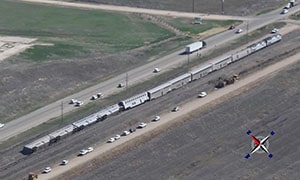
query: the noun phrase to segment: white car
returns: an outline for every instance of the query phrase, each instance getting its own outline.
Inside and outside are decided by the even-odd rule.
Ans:
[[[91,100],[95,100],[99,98],[95,95],[94,94],[91,98]]]
[[[75,99],[71,99],[69,103],[70,104],[74,104],[78,102],[79,101]]]
[[[240,28],[235,32],[238,34],[243,32],[244,31]]]
[[[151,121],[159,121],[160,120],[160,116],[154,116],[153,120]]]
[[[80,155],[82,156],[87,154],[88,152],[88,150],[84,149],[82,149],[79,154]]]
[[[119,88],[123,88],[125,85],[123,83],[119,83],[117,87]]]
[[[273,28],[271,32],[272,33],[276,33],[280,31],[276,28]]]
[[[288,13],[288,9],[284,8],[281,13],[281,14],[285,14]]]
[[[0,128],[4,127],[5,125],[6,124],[0,123]]]
[[[197,95],[199,96],[197,97],[202,98],[207,96],[207,93],[205,92],[201,92],[201,93]]]
[[[115,138],[111,138],[106,142],[111,143],[113,143],[115,140]]]
[[[84,104],[83,103],[82,101],[77,101],[75,105],[77,107],[79,107]]]
[[[153,72],[156,73],[160,72],[160,69],[158,68],[154,68]]]
[[[61,165],[67,165],[69,161],[67,160],[62,160]]]
[[[143,128],[147,126],[147,124],[143,122],[137,127],[142,128]]]
[[[97,93],[97,97],[99,98],[103,97],[103,94],[101,93]]]
[[[118,140],[122,137],[118,134],[116,135],[115,135],[114,139],[117,140]]]
[[[48,173],[52,171],[51,167],[46,167],[43,171],[43,173]]]
[[[87,150],[88,153],[92,152],[94,150],[93,147],[88,147]]]
[[[125,136],[129,135],[131,133],[128,131],[124,131],[123,134]]]
[[[179,106],[175,106],[177,107],[174,107],[172,111],[175,112],[179,111]]]

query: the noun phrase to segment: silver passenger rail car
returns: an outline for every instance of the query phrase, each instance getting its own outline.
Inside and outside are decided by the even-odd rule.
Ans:
[[[165,83],[160,85],[147,91],[149,99],[150,100],[152,100],[160,97],[170,92],[171,90],[172,92],[171,85],[173,85],[169,82],[167,82]]]
[[[280,41],[282,39],[282,35],[278,34],[277,34],[275,35],[274,35],[265,39],[267,46],[268,46]]]
[[[232,62],[232,57],[231,55],[229,56],[224,57],[221,59],[217,60],[213,62],[212,61],[213,66],[213,68],[212,66],[213,71],[219,70],[219,69],[223,68]]]
[[[100,111],[96,113],[97,121],[102,121],[108,117],[110,115],[114,113],[119,112],[120,108],[121,107],[117,104],[115,104],[113,105],[108,107],[103,110]]]
[[[79,131],[83,129],[87,126],[97,121],[97,117],[96,114],[91,114],[93,115],[88,116],[73,123],[71,124],[74,125],[74,130],[72,131],[76,132]]]
[[[149,98],[147,92],[143,92],[145,93],[142,93],[132,97],[120,102],[119,104],[121,108],[122,109],[124,110],[129,109],[135,107],[144,103],[148,100],[149,100]]]
[[[232,55],[232,62],[238,61],[239,60],[251,54],[252,51],[250,47],[248,47],[246,48],[241,50],[237,52]]]
[[[182,75],[181,75],[176,78],[173,79],[169,81],[170,85],[170,89],[173,90],[173,89],[177,89],[187,84],[191,81],[191,75],[190,73],[186,73]]]
[[[39,149],[41,149],[49,145],[50,140],[50,136],[49,135],[45,135],[47,136],[44,136],[24,146],[22,152],[24,154],[30,154],[38,150]]]
[[[190,72],[191,76],[191,80],[193,81],[201,78],[207,75],[213,71],[213,65],[212,63],[208,63],[210,64],[199,67],[195,69]]]
[[[68,125],[64,127],[49,134],[50,140],[49,144],[51,145],[51,144],[59,141],[60,139],[73,133],[74,127],[74,126],[70,124],[71,125]]]

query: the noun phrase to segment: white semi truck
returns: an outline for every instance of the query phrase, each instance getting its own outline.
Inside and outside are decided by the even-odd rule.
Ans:
[[[186,46],[185,53],[188,54],[192,53],[206,47],[206,42],[204,41],[197,41],[199,42],[195,42]]]

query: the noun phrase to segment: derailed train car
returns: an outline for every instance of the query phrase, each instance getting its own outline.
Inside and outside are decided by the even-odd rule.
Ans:
[[[119,104],[121,109],[125,110],[128,109],[135,107],[144,103],[148,100],[149,100],[149,98],[147,92],[143,92],[145,93],[142,93],[132,97],[120,102]]]
[[[132,97],[120,102],[119,104],[112,105],[107,108],[82,119],[40,138],[31,143],[28,144],[23,147],[23,153],[31,153],[37,151],[37,150],[50,145],[60,140],[61,138],[80,130],[81,130],[90,125],[97,122],[102,121],[111,115],[121,110],[124,110],[132,108],[151,100],[158,98],[165,95],[171,91],[179,88],[187,84],[192,81],[202,78],[212,72],[223,68],[230,64],[256,52],[277,42],[279,42],[282,38],[281,34],[277,34],[272,36],[251,45],[246,48],[239,51],[233,54],[204,65],[195,69],[188,73],[182,75],[149,90],[148,91]]]

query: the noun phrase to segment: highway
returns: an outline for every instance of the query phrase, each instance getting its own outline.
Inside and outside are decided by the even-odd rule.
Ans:
[[[80,100],[88,103],[91,96],[100,92],[107,96],[111,94],[119,92],[124,89],[118,89],[117,84],[125,82],[125,74],[122,74],[115,77],[65,98],[57,101],[37,110],[34,111],[26,115],[9,122],[0,130],[0,143],[31,128],[39,125],[51,119],[61,115],[61,102],[68,104],[71,98]],[[263,15],[249,18],[243,23],[236,28],[244,28],[244,32],[240,34],[235,34],[235,31],[226,31],[209,38],[205,40],[208,44],[207,48],[201,51],[202,54],[226,43],[245,35],[247,27],[248,25],[248,33],[273,22],[286,19],[291,14],[299,10],[300,6],[297,6],[290,10],[288,14],[280,15],[281,9],[278,9]],[[128,71],[129,83],[130,86],[156,76],[152,71],[156,67],[160,68],[164,72],[174,67],[180,66],[184,63],[187,63],[187,55],[180,55],[185,49],[180,50],[172,53],[140,67]],[[64,105],[64,113],[70,112],[76,108],[72,105]],[[192,58],[197,54],[193,54],[189,56]]]

